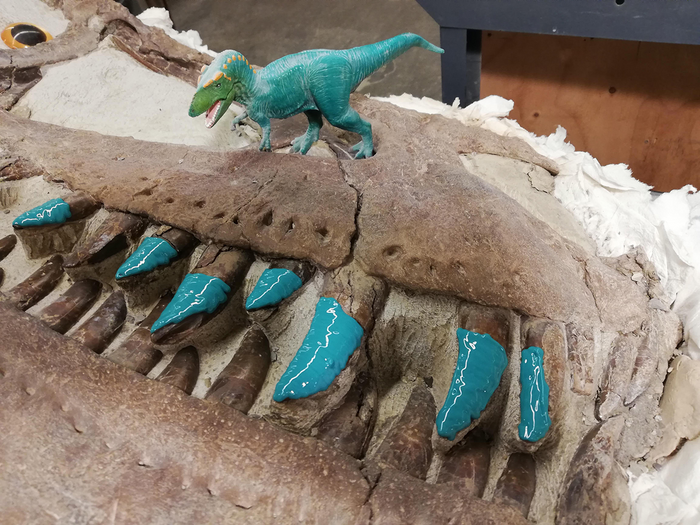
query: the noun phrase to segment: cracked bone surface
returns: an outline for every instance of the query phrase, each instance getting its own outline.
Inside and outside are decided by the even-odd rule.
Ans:
[[[58,80],[87,67],[86,78],[128,66],[141,78],[186,92],[210,58],[173,42],[161,31],[146,27],[116,3],[107,0],[65,1],[60,6],[71,25],[53,41],[27,50],[0,50],[1,104],[12,111],[0,113],[0,206],[0,251],[5,278],[0,298],[0,383],[3,447],[0,465],[0,511],[16,523],[41,523],[57,516],[79,524],[102,521],[174,524],[200,522],[283,523],[451,523],[626,524],[630,515],[623,470],[648,454],[662,458],[699,427],[669,417],[669,437],[656,419],[668,365],[681,335],[676,316],[653,307],[661,294],[652,268],[636,254],[615,259],[597,259],[582,230],[549,193],[557,166],[522,142],[436,115],[424,115],[354,95],[352,105],[373,124],[377,152],[371,159],[354,162],[345,153],[354,137],[325,125],[318,146],[325,158],[190,146],[182,135],[152,143],[136,117],[120,119],[118,130],[74,110],[67,121],[48,111]],[[321,299],[333,300],[363,330],[360,344],[328,387],[308,397],[274,402],[272,393],[309,331],[315,307]],[[483,413],[449,440],[436,434],[436,411],[447,399],[458,358],[457,328],[491,336],[504,350],[509,362]],[[64,241],[42,244],[43,256],[12,248],[12,218],[46,200],[77,195],[104,209],[80,219],[82,230]],[[222,308],[164,327],[180,337],[152,339],[150,329],[170,301],[160,293],[175,290],[187,272],[219,279],[231,289]],[[536,444],[519,439],[521,351],[530,346],[542,348],[552,427]],[[165,238],[188,255],[140,276],[113,279],[129,248],[139,245],[144,235]],[[247,313],[244,303],[267,268],[291,271],[304,283],[276,304]],[[282,149],[306,124],[303,116],[285,121],[273,133],[272,144]],[[681,392],[687,366],[678,360],[666,404]],[[79,282],[87,278],[101,282],[106,292],[86,313],[92,291]],[[69,278],[64,280],[60,252],[65,249]],[[70,101],[85,95],[71,88],[62,92]]]

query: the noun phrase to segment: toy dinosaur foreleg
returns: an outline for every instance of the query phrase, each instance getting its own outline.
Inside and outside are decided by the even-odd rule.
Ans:
[[[231,127],[231,131],[235,130],[237,125],[244,119],[248,117],[247,111],[243,111],[242,113],[238,115],[232,120]]]
[[[322,115],[320,111],[316,110],[309,110],[304,112],[308,118],[309,126],[305,134],[294,139],[292,143],[292,151],[301,153],[302,155],[307,153],[313,143],[319,139],[319,134],[320,130],[323,125]]]
[[[253,116],[251,114],[250,118],[256,122],[261,127],[262,131],[262,138],[261,142],[259,146],[259,150],[264,151],[271,151],[271,144],[270,140],[271,124],[269,118],[261,115],[257,115]]]

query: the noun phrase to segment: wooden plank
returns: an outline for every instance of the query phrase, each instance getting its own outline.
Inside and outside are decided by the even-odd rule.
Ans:
[[[654,186],[657,191],[664,191],[690,184],[700,187],[700,46],[694,46],[513,33],[483,33],[481,97],[495,94],[514,100],[515,108],[511,114],[523,127],[537,134],[550,134],[560,125],[568,130],[568,139],[580,150],[588,151],[602,163],[625,163],[630,165],[636,178]]]

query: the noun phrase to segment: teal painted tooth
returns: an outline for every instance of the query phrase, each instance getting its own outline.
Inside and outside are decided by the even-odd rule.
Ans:
[[[349,358],[360,345],[364,331],[357,321],[343,311],[339,303],[334,298],[320,297],[309,331],[300,348],[277,384],[272,398],[279,403],[287,398],[296,399],[306,397],[328,388],[336,377],[344,368]]]
[[[116,273],[117,280],[130,276],[152,271],[159,266],[166,265],[179,254],[166,240],[154,237],[147,237],[143,241],[131,256],[120,266]]]
[[[521,386],[520,402],[521,420],[518,428],[520,440],[535,442],[545,436],[551,425],[551,420],[548,413],[549,389],[545,378],[543,364],[543,349],[533,346],[523,350],[521,356],[520,378]]]
[[[163,311],[158,319],[151,328],[151,333],[167,325],[177,323],[192,315],[205,312],[212,313],[226,300],[232,288],[219,278],[199,273],[187,274],[183,280],[172,300]]]
[[[440,436],[453,440],[458,432],[468,427],[473,419],[478,418],[496,389],[507,364],[507,358],[503,347],[487,334],[480,334],[460,328],[456,331],[459,342],[459,356],[448,395],[437,417],[436,426]]]
[[[253,310],[276,305],[285,299],[302,286],[302,279],[291,270],[279,268],[271,268],[265,270],[257,282],[252,292],[248,297],[246,301],[246,310]]]
[[[12,223],[13,227],[20,228],[53,224],[60,224],[66,222],[71,216],[70,206],[61,198],[56,198],[48,201],[19,215]]]

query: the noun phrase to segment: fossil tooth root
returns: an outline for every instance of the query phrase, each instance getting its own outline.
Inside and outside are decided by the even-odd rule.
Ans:
[[[109,354],[107,358],[114,362],[144,375],[148,374],[160,361],[163,355],[161,351],[156,349],[151,339],[150,328],[160,315],[172,298],[172,293],[167,292],[159,301],[149,314],[121,345]]]
[[[432,439],[432,433],[436,410],[434,399],[427,387],[423,385],[419,385],[413,388],[403,413],[394,424],[372,458],[383,468],[390,467],[404,472],[418,479],[425,479],[433,456]]]
[[[509,458],[505,469],[501,475],[497,483],[493,499],[494,502],[512,506],[517,508],[526,518],[535,492],[536,484],[536,466],[534,458],[530,454],[522,453],[514,453]]]
[[[172,344],[184,340],[196,330],[210,321],[221,311],[242,283],[246,273],[253,261],[252,253],[246,250],[230,249],[226,250],[212,245],[206,249],[192,273],[188,274],[178,288],[173,298],[150,329],[152,341],[157,344]]]
[[[178,351],[170,362],[164,369],[158,377],[157,380],[183,390],[186,394],[191,394],[197,381],[199,373],[199,356],[197,350],[193,346],[189,346]]]
[[[317,438],[344,452],[357,459],[361,459],[364,455],[372,433],[376,419],[377,397],[376,385],[367,371],[362,371],[358,376],[339,407],[332,411],[322,420],[317,428]]]
[[[73,283],[71,287],[52,303],[48,305],[38,314],[38,318],[53,330],[58,332],[64,334],[87,312],[94,303],[99,295],[102,288],[102,284],[94,280],[86,279]]]
[[[13,304],[22,310],[26,310],[48,295],[57,285],[64,275],[63,266],[63,258],[59,255],[54,255],[49,259],[36,271],[27,278],[5,293],[5,300]]]
[[[249,329],[232,359],[217,378],[206,396],[207,400],[220,402],[247,414],[254,403],[265,381],[271,361],[270,345],[266,335],[258,326]]]
[[[127,309],[124,294],[120,291],[116,291],[111,294],[86,321],[73,332],[70,337],[79,342],[84,346],[92,350],[96,353],[100,354],[104,351],[123,325],[126,319]]]
[[[491,456],[492,442],[477,428],[470,432],[461,442],[450,450],[444,459],[437,480],[437,484],[449,484],[459,489],[460,493],[465,493],[477,498],[481,498],[487,483]]]

